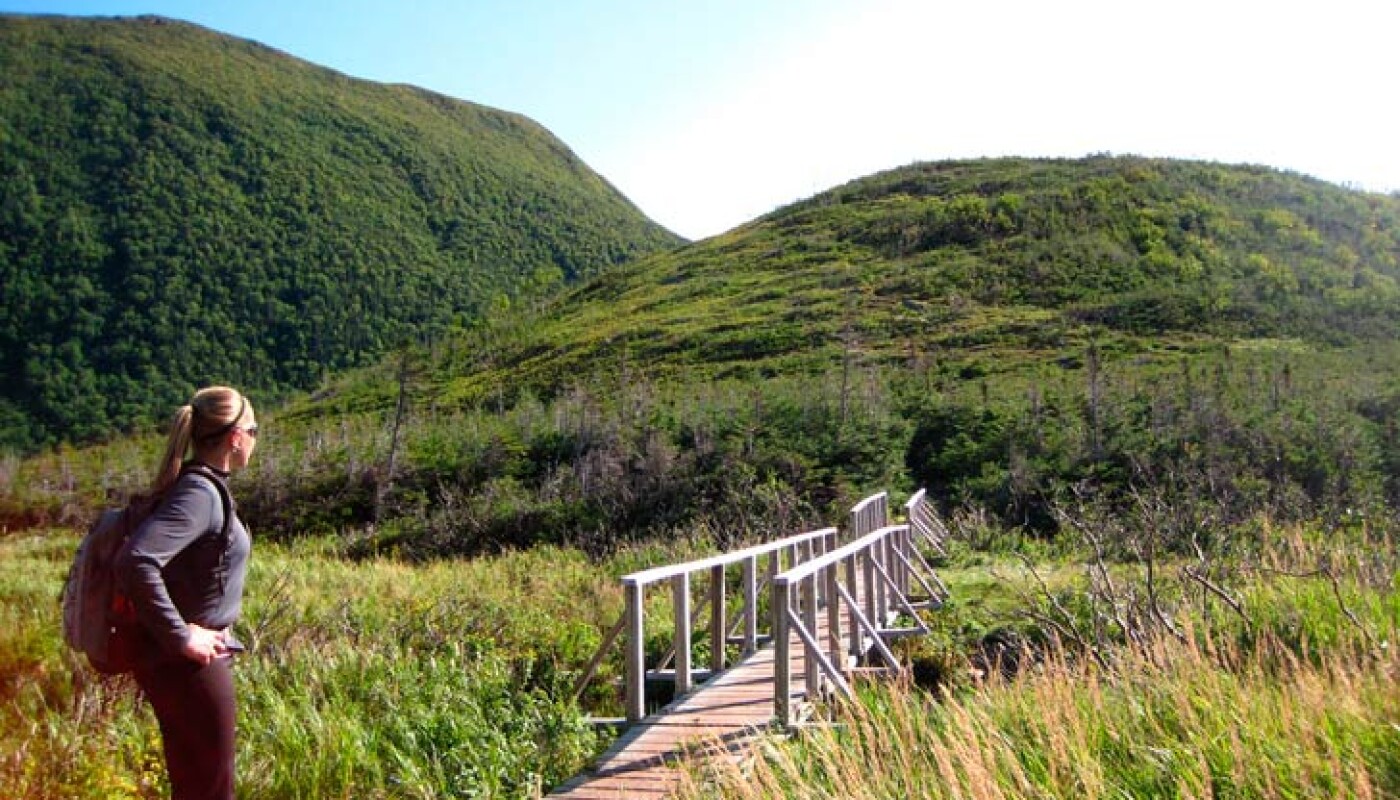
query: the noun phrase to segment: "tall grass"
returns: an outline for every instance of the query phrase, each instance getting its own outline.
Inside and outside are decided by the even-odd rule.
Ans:
[[[1394,687],[1400,663],[1393,647],[1373,658],[1356,658],[1338,651],[1317,664],[1297,660],[1277,642],[1260,647],[1255,656],[1173,644],[1135,653],[1112,674],[1091,663],[1054,658],[1033,674],[968,695],[938,699],[905,686],[864,692],[843,728],[806,731],[786,747],[770,747],[745,770],[726,768],[691,785],[682,797],[767,798],[1012,798],[1393,797],[1400,793],[1400,708]],[[1222,656],[1236,667],[1222,669]]]
[[[1400,656],[1394,643],[1400,627],[1400,589],[1395,550],[1385,536],[1350,536],[1298,528],[1277,531],[1264,524],[1256,557],[1232,565],[1229,573],[1216,576],[1244,612],[1221,612],[1221,601],[1197,602],[1186,596],[1172,610],[1177,628],[1116,645],[1101,659],[1047,636],[1048,645],[1017,660],[1021,670],[1008,678],[993,669],[978,685],[968,680],[943,682],[934,693],[904,684],[863,687],[858,702],[843,710],[834,726],[808,728],[786,743],[767,743],[756,758],[740,764],[718,762],[693,772],[683,798],[1095,798],[1350,798],[1400,797]]]
[[[239,635],[252,649],[234,663],[239,705],[238,779],[240,796],[263,798],[531,797],[574,774],[606,744],[571,699],[574,679],[622,608],[616,574],[651,558],[636,551],[609,563],[592,563],[579,551],[543,548],[468,561],[444,561],[415,566],[384,560],[346,561],[324,542],[303,542],[294,547],[257,545]],[[154,798],[166,792],[158,730],[129,678],[99,679],[64,648],[59,637],[57,594],[76,539],[54,531],[45,535],[0,539],[0,798]],[[606,673],[592,702],[611,702]]]
[[[960,537],[947,564],[955,601],[934,619],[936,632],[909,653],[936,665],[937,689],[868,686],[837,728],[808,730],[789,744],[771,743],[742,772],[721,766],[696,778],[688,797],[1400,797],[1400,705],[1394,687],[1400,668],[1393,642],[1400,625],[1400,560],[1392,537],[1363,523],[1337,528],[1256,526],[1222,533],[1229,551],[1191,564],[1239,608],[1182,576],[1181,563],[1158,562],[1156,592],[1144,592],[1142,562],[1103,564],[1064,541],[1050,545],[989,532],[986,518],[965,515],[951,520]],[[623,549],[601,562],[576,549],[547,546],[479,558],[410,563],[382,558],[347,559],[344,539],[257,545],[240,636],[253,647],[234,668],[240,699],[239,786],[245,797],[531,797],[575,773],[605,744],[570,698],[574,679],[622,608],[617,575],[686,556],[712,542],[702,537]],[[153,798],[165,791],[156,725],[128,680],[95,680],[59,642],[57,594],[76,539],[70,531],[0,537],[0,798]],[[1151,620],[1143,604],[1175,623],[1155,630],[1056,642],[1053,629],[1036,630],[1020,615],[1001,644],[1034,646],[1011,677],[989,668],[973,679],[974,643],[1018,613],[1025,602],[1051,598],[1086,631],[1100,618]],[[617,659],[605,663],[585,706],[615,715]],[[1110,569],[1118,594],[1085,599],[1096,570]],[[1032,553],[1036,579],[1007,569],[1010,547]],[[669,624],[665,593],[658,593],[646,630],[663,633]],[[648,641],[653,656],[668,643]]]

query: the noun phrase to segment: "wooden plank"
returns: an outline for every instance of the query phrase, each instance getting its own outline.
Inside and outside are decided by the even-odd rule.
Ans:
[[[583,800],[626,797],[641,800],[667,797],[681,786],[683,772],[677,765],[683,758],[741,757],[774,717],[773,681],[774,651],[767,645],[709,683],[704,685],[628,730],[597,762],[592,771],[556,789],[550,796]],[[800,669],[803,650],[800,640],[793,640],[789,659],[794,669]],[[794,691],[794,701],[802,700],[806,691]]]

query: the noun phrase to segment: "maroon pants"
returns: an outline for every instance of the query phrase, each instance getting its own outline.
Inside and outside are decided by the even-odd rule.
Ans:
[[[235,697],[230,658],[216,658],[208,667],[186,660],[140,665],[135,672],[136,681],[154,709],[162,734],[163,748],[174,800],[230,800],[234,798]]]

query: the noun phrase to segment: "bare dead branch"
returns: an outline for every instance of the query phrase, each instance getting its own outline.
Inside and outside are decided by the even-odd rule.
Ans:
[[[1053,594],[1045,581],[1029,559],[1023,553],[1020,557],[1025,568],[1035,580],[1045,601],[1060,616],[1057,622],[1029,607],[1026,611],[1027,616],[1042,622],[1049,622],[1058,631],[1063,632],[1066,637],[1088,652],[1103,668],[1108,669],[1109,665],[1096,644],[1090,644],[1087,638],[1074,622],[1074,617]]]
[[[1376,639],[1370,630],[1352,611],[1346,603],[1342,595],[1339,578],[1330,567],[1325,567],[1320,571],[1329,581],[1340,609],[1347,618],[1363,635],[1374,650],[1378,645]]]
[[[1235,612],[1249,628],[1253,627],[1252,621],[1244,609],[1240,601],[1232,596],[1222,588],[1190,566],[1183,566],[1180,571],[1183,576],[1199,584],[1206,590],[1217,597]]]

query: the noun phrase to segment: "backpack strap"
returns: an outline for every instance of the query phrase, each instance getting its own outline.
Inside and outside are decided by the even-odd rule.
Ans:
[[[229,535],[233,513],[233,501],[222,480],[207,466],[196,463],[189,463],[182,469],[182,473],[189,473],[198,475],[206,479],[215,489],[221,500],[225,514],[221,534],[227,539]]]
[[[198,475],[203,478],[214,487],[221,500],[224,513],[224,517],[221,531],[222,543],[218,570],[221,593],[226,584],[228,568],[227,564],[228,552],[231,541],[231,528],[234,511],[232,498],[224,484],[208,466],[195,463],[189,463],[182,468],[181,474],[188,473]]]

